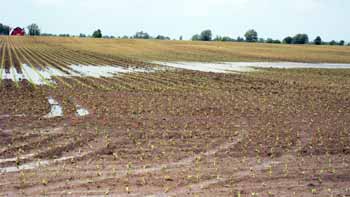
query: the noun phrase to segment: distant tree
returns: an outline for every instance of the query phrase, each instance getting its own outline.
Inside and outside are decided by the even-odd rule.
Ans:
[[[136,32],[136,34],[134,36],[135,39],[150,39],[151,38],[149,34],[145,32],[141,31],[140,32]]]
[[[281,44],[281,41],[279,40],[275,40],[271,38],[268,38],[266,41],[266,43],[279,44]]]
[[[338,43],[334,40],[333,40],[329,42],[329,45],[337,45]]]
[[[50,37],[57,36],[57,35],[49,33],[41,33],[40,36],[45,36]]]
[[[198,34],[196,34],[192,36],[191,40],[196,41],[197,41],[201,40],[201,36]]]
[[[228,36],[223,36],[225,37],[219,36],[217,36],[212,40],[215,41],[229,42],[233,42],[234,40],[234,39]]]
[[[86,35],[82,33],[80,33],[79,37],[84,38],[86,37]]]
[[[92,35],[93,38],[102,38],[102,33],[100,29],[99,29],[95,31],[94,31]]]
[[[322,40],[320,36],[317,36],[314,41],[314,44],[317,45],[321,45],[322,44]]]
[[[70,37],[70,34],[59,34],[59,37]]]
[[[258,42],[260,43],[264,43],[265,41],[265,39],[263,38],[259,38]]]
[[[170,37],[165,36],[161,35],[156,36],[156,39],[161,40],[170,40]]]
[[[294,39],[290,36],[287,37],[283,39],[283,43],[288,44],[292,44],[293,40]]]
[[[294,36],[292,42],[294,44],[307,44],[309,41],[308,35],[306,34],[298,34]]]
[[[10,27],[6,25],[4,25],[0,23],[0,35],[9,35],[10,31]]]
[[[39,36],[41,32],[41,31],[38,25],[34,23],[30,25],[26,28],[28,28],[28,32],[30,36]]]
[[[266,41],[266,43],[273,43],[275,41],[271,38],[267,38]]]
[[[126,35],[125,35],[121,38],[124,39],[128,39],[130,38]]]
[[[110,39],[115,39],[115,36],[111,35],[106,37]]]
[[[224,36],[223,38],[222,36],[222,41],[225,42],[233,42],[234,40],[234,39],[228,36]]]
[[[245,41],[244,38],[243,38],[239,36],[237,38],[237,42],[244,42]]]
[[[342,39],[339,43],[340,46],[344,46],[345,45],[345,41],[343,40]]]
[[[211,41],[212,39],[212,31],[208,29],[209,30],[205,30],[201,32],[200,36],[200,40],[205,41]]]
[[[183,36],[181,36],[180,35],[179,40],[183,40]]]
[[[213,40],[214,41],[222,41],[223,38],[221,36],[217,35]]]
[[[257,42],[258,40],[258,34],[255,30],[251,29],[252,30],[248,30],[245,34],[245,37],[247,42]]]

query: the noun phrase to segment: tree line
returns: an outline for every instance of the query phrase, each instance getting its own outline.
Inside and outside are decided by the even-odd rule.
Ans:
[[[32,24],[31,24],[27,26],[28,32],[29,35],[32,36],[36,36],[40,35],[41,30],[40,29],[38,25],[34,23]],[[0,35],[9,35],[11,31],[11,27],[7,25],[2,24],[1,22],[0,24]]]
[[[256,42],[261,43],[282,44],[304,44],[327,45],[338,45],[342,46],[346,44],[344,40],[337,41],[333,40],[329,42],[322,41],[322,37],[318,36],[313,40],[309,41],[309,36],[306,34],[297,34],[293,36],[288,36],[281,40],[269,38],[266,39],[258,37],[258,33],[253,29],[249,30],[245,33],[243,37],[232,38],[228,36],[217,36],[214,38],[211,30],[207,29],[198,34],[193,35],[191,39],[193,41],[210,41],[233,42]],[[96,29],[98,30],[93,31],[91,35],[87,35],[82,33],[77,36],[82,38],[86,37],[99,38],[108,38],[112,39],[116,38],[121,39],[147,39],[168,40],[172,39],[168,36],[160,35],[152,36],[146,32],[142,31],[138,31],[132,36],[121,36],[117,37],[105,35],[103,35],[101,29]],[[34,23],[27,26],[29,36],[49,36],[72,37],[76,37],[75,35],[65,34],[59,34],[41,33],[41,30],[37,24]],[[9,35],[11,28],[8,26],[0,23],[0,35]],[[179,36],[179,40],[183,40],[183,36]],[[350,46],[350,43],[347,44]]]
[[[217,36],[213,39],[212,32],[210,29],[202,31],[200,34],[197,34],[193,35],[191,40],[196,41],[212,41],[233,42],[256,42],[260,43],[285,44],[305,44],[326,45],[338,45],[342,46],[346,44],[344,40],[337,41],[333,40],[329,42],[327,42],[323,41],[321,37],[317,36],[314,40],[310,41],[308,35],[306,34],[297,34],[293,36],[288,36],[281,40],[269,38],[266,39],[258,37],[258,32],[253,29],[249,30],[244,34],[244,38],[242,37],[237,37],[237,39],[232,38],[228,36]],[[350,46],[350,43],[347,44]]]
[[[10,27],[6,25],[3,25],[1,22],[0,24],[0,35],[9,35],[10,31]]]
[[[98,38],[108,38],[112,39],[116,38],[123,39],[151,39],[166,40],[170,40],[172,39],[168,36],[161,35],[153,36],[155,37],[151,36],[146,32],[142,31],[137,32],[132,36],[126,36],[128,35],[116,37],[115,36],[103,35],[101,30],[99,29],[95,30],[91,35],[87,35],[81,32],[78,36],[69,34],[67,33],[59,34],[45,33],[41,33],[41,30],[37,24],[34,23],[27,26],[28,34],[28,35],[33,36],[48,36],[69,37],[79,37],[83,38],[87,37]],[[8,26],[0,23],[0,35],[9,35],[11,30],[12,29]],[[179,40],[182,40],[182,36],[180,36]]]
[[[44,33],[40,35],[43,36],[50,36],[69,37],[79,37],[84,38],[88,37],[93,38],[103,38],[116,39],[114,38],[123,39],[148,39],[167,40],[171,40],[171,38],[169,36],[159,35],[153,37],[146,32],[141,31],[137,32],[132,36],[126,36],[128,35],[115,37],[116,36],[103,35],[101,30],[100,29],[96,29],[91,35],[87,35],[83,33],[81,33],[77,36],[68,34],[61,34],[55,35],[57,34],[52,34]],[[179,38],[182,39],[182,37]]]

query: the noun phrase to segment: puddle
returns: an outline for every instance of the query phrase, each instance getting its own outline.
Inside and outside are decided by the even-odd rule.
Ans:
[[[39,73],[39,70],[34,69],[31,67],[23,63],[22,70],[25,75],[25,79],[26,79],[31,82],[37,85],[43,85],[47,83],[49,81],[52,83],[50,75],[47,70],[41,70]]]
[[[235,65],[231,65],[226,63],[211,63],[191,62],[152,62],[154,63],[170,67],[179,68],[183,69],[200,71],[205,72],[223,73],[232,72],[244,72],[253,71],[254,69],[252,68]]]
[[[61,70],[50,66],[45,67],[44,69],[40,68],[34,68],[28,65],[23,64],[21,69],[23,73],[18,73],[14,67],[5,72],[5,69],[0,69],[0,78],[15,81],[19,81],[26,79],[34,84],[39,85],[55,84],[54,77],[65,77],[69,78],[74,77],[88,77],[99,78],[103,77],[108,78],[124,73],[141,72],[152,72],[157,70],[161,70],[161,68],[153,69],[127,68],[115,65],[107,66],[79,65],[71,65]],[[172,68],[176,68],[200,71],[204,72],[225,73],[231,73],[250,72],[256,70],[255,68],[322,68],[326,69],[345,68],[350,68],[350,64],[317,63],[307,63],[285,62],[219,62],[215,63],[195,62],[160,62],[156,61],[151,63],[162,65],[167,69]]]
[[[49,118],[62,117],[63,115],[63,110],[61,106],[56,100],[51,97],[48,98],[48,102],[50,105],[51,109],[50,113],[44,116],[44,118]],[[75,115],[79,117],[83,117],[89,115],[89,111],[81,106],[77,104],[76,107],[76,111]]]
[[[12,115],[8,114],[2,114],[4,115],[0,115],[0,118],[4,118],[17,117],[24,117],[27,115],[23,114],[16,114]]]
[[[73,159],[80,156],[70,156],[66,157],[63,157],[58,159],[50,160],[42,160],[28,163],[17,166],[12,166],[8,167],[0,168],[0,173],[5,173],[18,172],[24,170],[30,170],[42,167],[43,166],[49,165],[54,163],[68,160]]]
[[[77,108],[76,115],[76,116],[81,117],[89,115],[89,111],[81,106],[80,105],[76,105],[76,110]]]
[[[13,162],[17,161],[17,157],[12,158],[0,159],[0,164],[3,163],[9,162]],[[34,156],[34,154],[29,154],[27,155],[19,156],[18,159],[21,160],[29,158]]]
[[[242,62],[238,62],[236,63],[229,63],[231,64],[251,67],[264,68],[282,68],[286,69],[299,68],[310,68],[329,69],[350,69],[350,64],[345,64],[325,63],[309,63],[289,62],[254,62],[248,63]]]
[[[230,73],[249,72],[253,71],[257,68],[312,68],[335,69],[350,69],[350,64],[345,64],[323,63],[308,63],[286,62],[222,62],[216,63],[194,62],[151,62],[153,63],[165,66],[184,69],[200,71],[204,72],[225,73]]]
[[[50,105],[51,109],[50,113],[44,116],[44,118],[50,118],[61,117],[63,116],[63,112],[62,108],[56,100],[54,100],[51,96],[50,98],[49,96],[48,101]]]
[[[149,70],[144,69],[128,68],[117,66],[103,66],[81,65],[71,65],[66,68],[61,67],[63,71],[53,67],[46,67],[43,69],[38,68],[34,68],[28,65],[23,64],[21,69],[23,74],[17,72],[13,66],[7,74],[4,69],[0,69],[2,79],[8,79],[14,81],[18,81],[26,79],[32,83],[38,85],[44,85],[50,83],[55,83],[52,77],[92,77],[96,78],[105,77],[113,77],[119,73],[142,72],[149,72]]]
[[[18,82],[19,81],[23,79],[24,78],[23,74],[17,72],[15,68],[13,67],[12,66],[9,70],[9,73],[6,73],[5,70],[1,71],[0,73],[2,73],[2,79],[6,80],[10,80]]]
[[[115,74],[120,73],[126,73],[130,72],[130,70],[123,68],[119,67],[105,66],[91,66],[77,65],[74,65],[70,66],[70,68],[78,73],[80,73],[81,76],[92,77],[98,78],[101,77],[113,77]]]

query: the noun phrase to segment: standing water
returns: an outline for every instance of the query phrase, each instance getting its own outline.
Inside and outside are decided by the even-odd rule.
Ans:
[[[46,118],[50,118],[61,117],[63,116],[63,112],[62,108],[56,100],[55,100],[51,97],[49,97],[48,99],[49,105],[50,103],[51,110],[48,114],[43,117]]]

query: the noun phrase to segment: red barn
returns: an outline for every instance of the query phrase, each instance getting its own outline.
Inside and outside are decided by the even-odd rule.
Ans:
[[[15,27],[17,28],[12,29],[10,33],[11,36],[24,36],[25,34],[25,30],[19,27]]]

